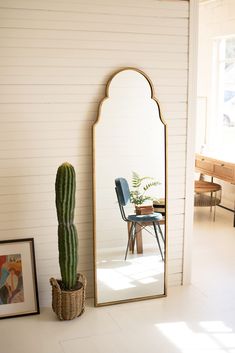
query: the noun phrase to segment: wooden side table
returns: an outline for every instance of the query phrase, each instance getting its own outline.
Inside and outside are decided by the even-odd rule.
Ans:
[[[133,254],[134,252],[135,246],[136,245],[136,250],[138,255],[143,253],[143,248],[142,231],[141,226],[137,224],[137,226],[136,244],[135,243],[135,241],[130,241],[129,248],[129,252],[130,250]],[[163,216],[163,219],[159,221],[160,226],[161,225],[165,225],[165,219]],[[128,236],[132,222],[128,222],[127,224],[128,228]],[[146,223],[142,223],[142,225],[148,226],[152,224],[152,222],[144,222]]]
[[[194,205],[196,207],[210,207],[211,212],[214,205],[214,215],[213,220],[215,221],[216,206],[221,202],[221,185],[211,182],[200,180],[199,181],[195,181],[195,187],[194,192],[195,190]]]
[[[142,233],[141,226],[137,224],[136,227],[137,227],[136,232],[137,230],[136,238],[136,242],[137,254],[142,254],[143,252],[143,248]],[[132,253],[133,255],[135,246],[135,241],[131,240],[129,245],[129,249]],[[129,236],[130,227],[131,229],[132,222],[129,222],[127,223],[128,227],[128,234]]]

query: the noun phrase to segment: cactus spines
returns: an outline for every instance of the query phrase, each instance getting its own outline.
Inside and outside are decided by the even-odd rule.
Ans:
[[[57,171],[55,187],[56,195],[56,204],[58,223],[58,238],[59,260],[63,289],[70,290],[75,288],[77,283],[77,248],[78,244],[77,231],[75,225],[73,224],[75,203],[76,179],[75,171],[72,165],[66,162],[59,167]]]

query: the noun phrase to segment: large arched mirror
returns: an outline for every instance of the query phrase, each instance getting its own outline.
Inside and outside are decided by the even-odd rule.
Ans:
[[[138,69],[126,68],[113,74],[106,87],[106,96],[101,102],[99,106],[98,118],[93,127],[93,155],[94,237],[95,306],[163,296],[166,296],[166,262],[167,254],[166,243],[167,234],[166,229],[167,211],[166,144],[166,126],[161,116],[159,104],[154,96],[153,86],[147,75]],[[131,197],[128,203],[120,206],[115,188],[115,181],[119,178],[125,179],[129,186]],[[131,231],[132,222],[128,221],[128,215],[136,215],[136,213],[143,213],[142,218],[155,213],[159,215],[156,230],[151,222],[135,223],[135,232]],[[135,196],[143,197],[147,196],[144,207],[135,208]],[[123,209],[126,214],[123,218]]]

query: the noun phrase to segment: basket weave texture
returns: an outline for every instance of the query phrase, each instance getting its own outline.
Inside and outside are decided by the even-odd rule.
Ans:
[[[82,284],[81,288],[74,290],[68,291],[70,290],[62,290],[59,283],[62,282],[51,277],[50,282],[52,286],[52,308],[60,320],[71,320],[79,316],[84,312],[85,308],[85,300],[86,284],[87,282],[85,276],[81,274],[78,274],[77,280]]]
[[[200,194],[195,194],[194,199],[194,206],[197,207],[202,207],[215,206],[220,204],[221,200],[220,198],[214,197],[208,195]]]

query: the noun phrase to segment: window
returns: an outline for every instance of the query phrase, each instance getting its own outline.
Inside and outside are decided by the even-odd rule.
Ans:
[[[235,36],[232,37],[224,38],[217,41],[217,90],[216,94],[217,98],[217,104],[214,105],[217,106],[217,115],[218,127],[231,128],[235,127]]]
[[[213,61],[213,71],[212,78],[211,95],[208,95],[209,101],[209,112],[207,116],[207,130],[206,141],[210,149],[214,150],[218,150],[226,154],[231,154],[231,152],[235,147],[235,35],[214,40]]]

